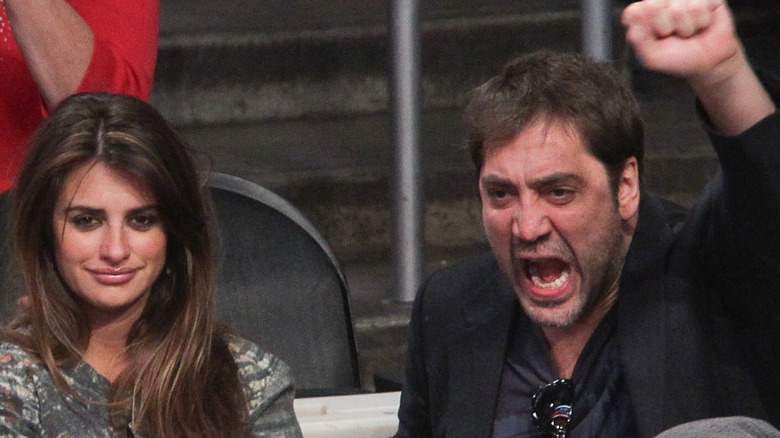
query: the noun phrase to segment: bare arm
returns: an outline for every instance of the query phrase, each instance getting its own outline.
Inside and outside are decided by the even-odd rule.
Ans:
[[[638,58],[647,68],[686,79],[697,95],[715,128],[725,135],[737,135],[775,111],[776,107],[749,65],[735,30],[732,16],[724,0],[645,0],[629,5],[623,12],[622,21],[627,30],[627,38],[633,46]]]
[[[6,11],[15,38],[29,68],[48,106],[53,108],[63,99],[76,91],[88,68],[94,48],[94,36],[88,25],[65,0],[4,0]]]

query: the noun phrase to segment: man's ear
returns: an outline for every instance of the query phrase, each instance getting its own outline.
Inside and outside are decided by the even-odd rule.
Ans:
[[[639,171],[638,164],[636,157],[630,157],[625,162],[624,167],[619,179],[617,197],[619,212],[621,217],[624,221],[628,220],[636,215],[638,211],[640,195]]]

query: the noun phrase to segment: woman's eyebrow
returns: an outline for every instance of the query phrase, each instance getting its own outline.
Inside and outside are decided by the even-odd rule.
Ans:
[[[157,204],[150,204],[148,205],[142,206],[132,209],[127,212],[130,214],[135,214],[147,212],[151,211],[155,212],[158,208]]]
[[[65,211],[67,213],[77,212],[82,213],[86,213],[95,215],[100,214],[106,211],[103,209],[79,205],[73,205],[66,208]]]
[[[70,213],[71,212],[78,212],[82,213],[95,214],[95,215],[105,213],[105,209],[92,207],[81,205],[75,205],[67,207],[66,212]],[[145,205],[131,209],[127,212],[130,214],[134,214],[141,213],[149,211],[156,211],[158,208],[157,204],[148,204],[150,205]]]

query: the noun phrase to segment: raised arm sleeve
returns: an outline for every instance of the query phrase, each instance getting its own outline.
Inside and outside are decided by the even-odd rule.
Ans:
[[[129,94],[147,100],[152,88],[158,44],[159,26],[159,0],[71,0],[70,4],[89,25],[95,37],[95,46],[89,66],[77,91],[108,91],[114,93]]]

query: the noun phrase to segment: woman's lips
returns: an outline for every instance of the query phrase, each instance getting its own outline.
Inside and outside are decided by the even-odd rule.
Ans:
[[[134,276],[138,269],[107,270],[105,269],[88,269],[97,282],[107,285],[120,285],[129,282]]]

